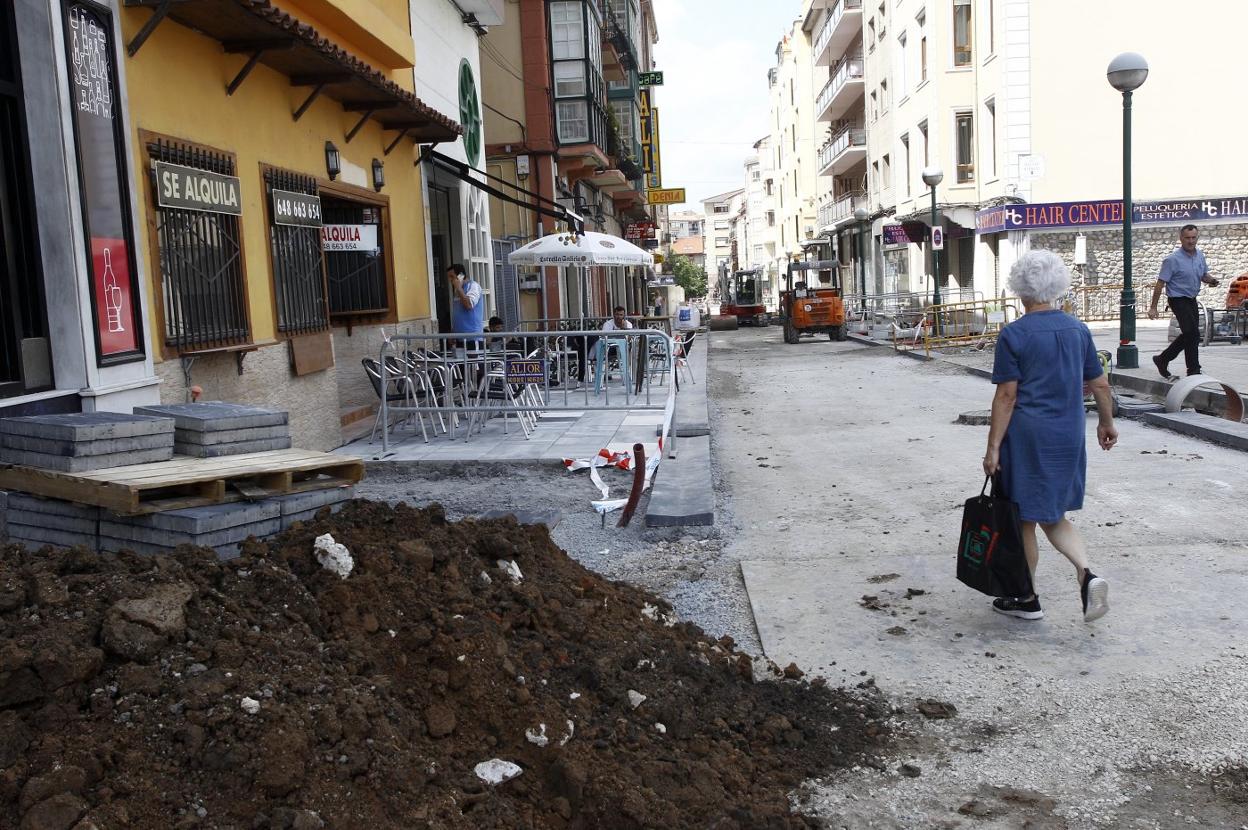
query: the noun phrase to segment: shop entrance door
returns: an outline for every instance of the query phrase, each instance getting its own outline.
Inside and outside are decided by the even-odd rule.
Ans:
[[[430,276],[434,286],[436,314],[440,334],[451,332],[450,305],[450,292],[446,277],[446,270],[456,262],[454,249],[451,214],[451,202],[450,193],[447,188],[432,185],[428,187],[430,208],[430,238],[433,272]]]
[[[12,4],[5,4],[0,11],[0,399],[51,388],[53,384],[41,270],[37,254],[35,211],[26,149],[27,143]]]

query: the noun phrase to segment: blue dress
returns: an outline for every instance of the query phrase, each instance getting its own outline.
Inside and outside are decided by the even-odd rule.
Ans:
[[[1018,504],[1022,520],[1048,524],[1059,521],[1066,512],[1082,508],[1086,473],[1086,419],[1082,389],[1085,382],[1099,377],[1103,372],[1091,334],[1085,325],[1059,309],[1029,312],[1002,330],[996,345],[992,383],[1018,381],[1017,401],[1000,451],[1001,479],[1007,496]]]

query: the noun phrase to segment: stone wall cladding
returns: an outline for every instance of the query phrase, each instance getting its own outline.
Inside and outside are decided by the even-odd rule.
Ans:
[[[349,335],[344,327],[333,328],[335,360],[338,371],[337,376],[339,407],[344,410],[366,406],[375,407],[378,403],[378,398],[361,365],[362,358],[378,359],[383,341],[383,328],[386,335],[403,334],[424,334],[437,331],[436,321],[419,319],[404,322],[397,326],[353,326]]]
[[[242,375],[238,373],[234,354],[196,356],[191,373],[191,384],[200,386],[204,392],[200,400],[218,400],[288,411],[291,437],[295,447],[323,451],[332,450],[342,444],[338,396],[341,362],[326,370],[299,377],[294,375],[290,367],[289,346],[285,341],[245,354]],[[161,379],[161,402],[165,404],[189,401],[180,359],[172,358],[155,365],[156,373]]]
[[[343,410],[376,406],[378,399],[361,366],[361,358],[378,358],[384,333],[424,334],[437,331],[436,320],[420,319],[387,326],[373,325],[353,326],[349,335],[345,326],[332,329],[335,365],[327,370],[298,377],[290,369],[289,346],[285,341],[245,354],[242,376],[238,374],[234,354],[196,356],[190,382],[203,388],[202,400],[220,400],[288,411],[290,418],[290,432],[294,447],[326,451],[342,446],[341,417]],[[167,404],[189,401],[180,360],[175,358],[156,364],[156,373],[161,380],[161,402]]]
[[[1202,301],[1218,307],[1224,306],[1228,286],[1232,278],[1248,271],[1248,225],[1244,224],[1199,225],[1199,248],[1204,252],[1212,275],[1222,281],[1217,288],[1204,288],[1201,293]],[[1178,236],[1181,225],[1169,226],[1133,226],[1133,282],[1142,305],[1147,306],[1163,260],[1179,246]],[[1088,263],[1083,269],[1084,283],[1121,283],[1123,262],[1121,228],[1082,231],[1087,238]],[[1031,231],[1029,237],[1031,248],[1051,250],[1061,256],[1078,280],[1074,259],[1076,231],[1046,233]]]

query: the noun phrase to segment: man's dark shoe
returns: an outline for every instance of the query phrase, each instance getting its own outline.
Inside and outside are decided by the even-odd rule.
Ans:
[[[1109,609],[1108,598],[1108,585],[1107,581],[1095,575],[1090,570],[1086,570],[1081,585],[1081,597],[1085,621],[1090,622],[1103,617]]]
[[[1152,360],[1161,376],[1168,381],[1172,381],[1176,379],[1170,372],[1168,368],[1168,364],[1162,360],[1160,356],[1153,356]]]
[[[1027,600],[1016,598],[1002,597],[993,600],[993,610],[1002,614],[1028,620],[1038,620],[1043,618],[1044,614],[1038,601],[1038,596]]]

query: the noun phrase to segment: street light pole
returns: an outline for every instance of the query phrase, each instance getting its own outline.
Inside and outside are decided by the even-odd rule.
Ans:
[[[931,251],[931,263],[933,275],[933,295],[932,302],[934,306],[939,306],[941,302],[939,257],[934,242],[934,233],[937,226],[936,187],[943,179],[943,171],[937,166],[929,166],[922,171],[922,180],[931,188],[931,234],[929,238],[929,244]]]
[[[1123,53],[1112,60],[1107,71],[1107,79],[1112,86],[1123,94],[1123,275],[1124,281],[1120,304],[1120,342],[1116,355],[1119,368],[1134,369],[1139,367],[1138,349],[1134,342],[1136,335],[1136,321],[1135,314],[1136,300],[1132,276],[1132,229],[1133,207],[1131,189],[1131,112],[1133,91],[1143,84],[1148,75],[1148,65],[1143,57],[1135,53]]]
[[[865,297],[867,290],[866,257],[865,232],[865,224],[870,215],[868,210],[863,207],[857,207],[854,212],[854,217],[858,224],[857,242],[858,241],[859,302],[865,306]]]

